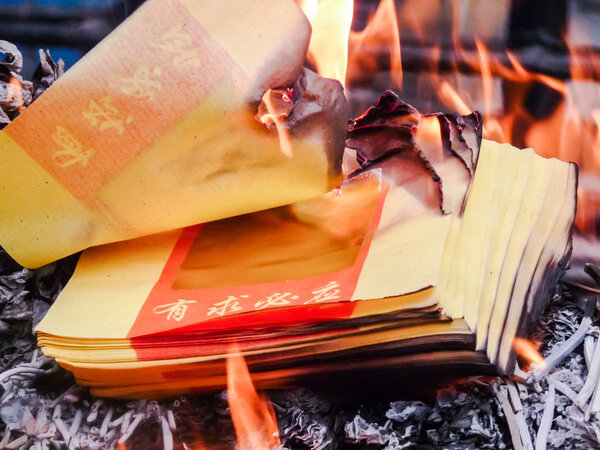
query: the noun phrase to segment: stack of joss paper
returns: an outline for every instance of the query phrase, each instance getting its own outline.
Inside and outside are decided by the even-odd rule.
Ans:
[[[225,386],[225,359],[234,346],[243,353],[258,387],[279,387],[355,374],[387,371],[426,374],[432,369],[511,373],[515,365],[514,337],[525,334],[546,304],[569,259],[576,202],[577,166],[537,156],[534,152],[483,140],[481,116],[450,114],[422,115],[389,91],[346,129],[346,106],[341,86],[301,68],[310,33],[304,17],[291,0],[198,2],[187,0],[149,0],[143,7],[0,134],[1,150],[17,158],[0,164],[2,205],[0,243],[20,262],[33,267],[85,248],[72,278],[37,329],[39,346],[97,395],[113,397],[161,397]],[[137,50],[166,51],[173,71],[166,79],[143,59],[113,70],[135,70],[132,76],[106,74],[97,93],[84,80],[111,62],[138,58],[118,47],[128,41]],[[186,86],[170,86],[183,103],[152,103],[164,92],[150,89],[153,75],[166,85],[173,75]],[[83,113],[51,114],[54,99],[66,91]],[[104,124],[108,113],[127,111],[136,111],[113,127]],[[164,13],[154,27],[148,25],[159,6]],[[140,89],[132,90],[138,75],[147,82]]]
[[[479,373],[512,372],[516,360],[512,347],[515,336],[525,333],[546,303],[569,257],[577,175],[574,165],[537,156],[534,152],[482,140],[479,116],[439,115],[423,116],[388,91],[375,106],[351,124],[344,164],[348,174],[339,188],[315,198],[272,209],[206,223],[158,235],[85,250],[72,279],[38,328],[39,342],[46,354],[53,356],[97,395],[121,397],[158,396],[223,387],[225,383],[225,360],[234,343],[244,353],[256,383],[263,387],[289,386],[320,377],[381,370],[414,371],[429,369],[468,367]]]

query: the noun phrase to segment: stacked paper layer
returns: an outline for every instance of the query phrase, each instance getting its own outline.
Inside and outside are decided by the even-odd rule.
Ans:
[[[74,276],[37,330],[41,347],[99,395],[124,397],[161,396],[224,386],[225,357],[234,342],[239,345],[260,387],[286,386],[330,374],[369,370],[468,367],[476,372],[513,371],[512,339],[525,327],[548,296],[548,290],[563,269],[570,250],[570,234],[575,204],[576,173],[573,165],[539,157],[532,152],[486,141],[477,150],[472,179],[463,195],[465,204],[452,213],[443,212],[435,202],[429,204],[414,194],[415,178],[398,184],[395,163],[381,162],[370,166],[325,196],[284,207],[209,223],[169,233],[87,250],[82,256]],[[430,141],[417,139],[423,148]]]

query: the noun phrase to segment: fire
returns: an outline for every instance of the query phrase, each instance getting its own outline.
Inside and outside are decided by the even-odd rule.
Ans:
[[[513,71],[504,68],[504,66],[499,65],[499,73],[506,79],[523,82],[528,81],[538,81],[559,92],[564,93],[566,92],[566,86],[564,82],[549,76],[542,74],[528,72],[521,64],[513,53],[507,50],[506,54],[513,67]]]
[[[520,148],[533,147],[538,154],[578,163],[581,175],[577,228],[588,233],[599,233],[600,193],[600,88],[586,80],[600,79],[600,56],[590,48],[576,48],[568,43],[571,80],[566,81],[528,69],[513,51],[487,48],[484,36],[465,36],[465,30],[476,29],[481,34],[487,31],[473,24],[460,2],[452,1],[447,7],[436,1],[427,2],[426,8],[420,0],[405,0],[397,12],[394,0],[381,0],[362,31],[352,31],[353,0],[298,0],[313,27],[309,59],[321,75],[336,78],[351,88],[375,86],[378,91],[387,88],[402,90],[407,80],[405,66],[415,64],[413,55],[404,65],[401,56],[401,34],[411,36],[407,46],[413,53],[416,45],[426,61],[417,66],[418,76],[416,90],[421,100],[440,100],[448,110],[468,114],[477,108],[484,116],[483,134],[485,138],[501,142],[508,142]],[[447,32],[439,32],[440,42],[435,41],[435,31],[449,19],[451,27]],[[489,17],[482,17],[482,23],[496,23]],[[407,96],[408,101],[414,100],[414,91]],[[349,89],[350,100],[357,90]]]
[[[259,121],[268,126],[275,126],[278,133],[281,152],[288,157],[293,157],[293,152],[289,132],[285,125],[285,121],[293,108],[292,94],[290,90],[286,90],[285,92],[269,89],[263,96],[257,117]]]
[[[386,54],[389,58],[389,69],[391,77],[396,88],[402,89],[403,81],[403,73],[401,57],[401,48],[398,19],[394,0],[381,0],[377,9],[370,18],[365,28],[358,32],[350,32],[349,43],[348,77],[355,80],[374,75],[379,69],[378,65],[380,60],[381,50],[385,49]]]
[[[229,405],[238,443],[238,448],[242,450],[253,449],[272,449],[281,448],[277,424],[274,412],[265,399],[261,398],[255,390],[246,362],[238,349],[234,348],[228,355],[226,364],[227,372],[227,388]]]
[[[308,54],[308,59],[315,67],[318,73],[324,77],[336,79],[345,85],[348,56],[348,38],[353,16],[354,0],[299,0],[300,5],[312,26],[312,34]]]
[[[596,55],[586,54],[593,63],[583,68],[576,58],[572,58],[571,75],[574,81],[569,84],[546,75],[527,71],[513,53],[507,50],[506,55],[509,65],[503,64],[491,55],[481,40],[475,38],[476,58],[460,47],[456,51],[481,78],[481,104],[484,121],[483,134],[485,138],[501,142],[510,142],[519,147],[533,147],[537,153],[548,158],[555,157],[563,160],[576,162],[580,167],[582,174],[579,192],[579,205],[576,225],[579,230],[588,233],[597,233],[596,218],[599,212],[600,198],[599,182],[597,178],[600,173],[600,108],[593,108],[600,103],[600,90],[581,80],[592,70],[600,69],[600,58]],[[536,118],[524,108],[524,102],[529,90],[536,83],[541,83],[564,98],[547,118]],[[467,100],[472,93],[460,92],[447,80],[442,80],[437,87],[438,98],[450,109],[465,114],[476,108]],[[493,82],[494,77],[513,83],[507,87],[514,90],[510,94],[511,99],[502,111],[494,109],[494,99],[500,97]]]
[[[477,69],[481,76],[483,99],[483,112],[484,117],[483,136],[484,138],[503,143],[508,141],[505,135],[505,131],[499,120],[494,115],[494,100],[496,96],[493,77],[492,64],[487,48],[479,39],[475,39],[475,44],[477,51],[477,60],[475,61],[467,57],[466,59],[470,66]],[[448,106],[452,109],[464,115],[469,114],[474,108],[470,107],[460,94],[447,81],[443,81],[438,89],[439,98]],[[461,48],[458,49],[459,53],[466,56],[466,52]]]
[[[539,345],[540,344],[536,344],[526,339],[518,337],[515,337],[513,344],[513,348],[518,355],[524,359],[530,364],[534,364],[538,368],[544,366],[545,362],[544,358],[538,353]]]
[[[492,111],[492,105],[494,92],[493,87],[493,81],[487,49],[479,39],[475,39],[475,42],[479,58],[483,88],[484,101],[486,114],[490,114]]]
[[[438,94],[440,98],[443,102],[454,110],[458,112],[463,115],[467,115],[471,113],[472,110],[467,105],[463,99],[458,93],[448,82],[444,80],[439,87]]]
[[[315,32],[314,28],[316,21],[317,16],[319,7],[319,0],[298,0],[298,4],[308,19],[311,24],[313,28],[313,33]]]
[[[385,49],[388,58],[391,77],[396,87],[401,89],[403,77],[399,28],[394,0],[382,0],[374,14],[370,17],[364,29],[360,31],[351,31],[354,9],[354,0],[299,0],[300,5],[313,27],[308,58],[309,62],[313,64],[320,75],[339,80],[344,86],[348,82],[373,76],[379,69],[382,54],[380,50]]]

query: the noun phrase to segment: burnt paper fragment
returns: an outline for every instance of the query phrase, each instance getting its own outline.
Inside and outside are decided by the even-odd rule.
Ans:
[[[437,184],[439,206],[444,213],[461,213],[471,176],[466,161],[472,161],[472,152],[462,137],[460,127],[451,123],[443,114],[421,115],[411,106],[403,102],[392,91],[386,91],[376,104],[349,125],[348,147],[357,151],[356,159],[361,168],[355,173],[380,167],[396,184],[411,181],[411,191],[426,204],[430,205],[432,188],[423,186],[421,182],[415,184],[415,180],[427,181],[420,176],[427,173],[430,179]],[[453,151],[453,147],[461,148],[467,154],[462,156]],[[417,192],[413,191],[418,185]]]
[[[330,165],[330,174],[335,175],[340,174],[346,136],[346,122],[348,115],[348,107],[342,86],[338,81],[322,77],[304,67],[294,87],[293,92],[294,107],[284,125],[289,128],[292,135],[300,139],[321,134]]]
[[[12,72],[19,72],[22,70],[23,62],[22,54],[15,45],[11,43],[6,41],[0,40],[0,65]]]
[[[444,197],[443,210],[446,213],[462,214],[466,195],[471,181],[472,175],[463,158],[452,149],[460,142],[458,129],[452,127],[450,123],[442,113],[422,116],[420,125],[415,135],[416,146],[417,150],[442,180],[442,189]]]
[[[7,125],[12,121],[10,119],[6,114],[0,107],[0,129]]]
[[[52,58],[49,50],[45,50],[40,49],[39,54],[40,62],[34,73],[32,78],[33,88],[33,100],[35,100],[51,86],[58,78],[64,74],[65,70],[65,66],[64,61],[60,58],[56,63]]]
[[[450,151],[460,159],[468,170],[471,176],[474,174],[473,151],[466,143],[455,122],[445,115],[440,115],[438,118],[444,134],[448,136],[447,142],[448,146],[447,151]]]
[[[461,214],[468,189],[475,167],[481,141],[481,125],[479,113],[474,113],[468,116],[441,113],[426,115],[422,115],[413,107],[401,101],[397,95],[391,91],[387,91],[381,96],[376,105],[370,108],[362,115],[349,124],[347,147],[356,151],[356,163],[361,167],[351,175],[375,168],[382,168],[388,176],[394,171],[406,169],[406,160],[414,162],[415,158],[408,154],[412,153],[417,156],[433,181],[438,184],[440,209],[445,213]],[[396,183],[402,182],[405,177],[400,174],[390,176]],[[430,189],[426,189],[426,195],[418,196],[428,204]],[[410,168],[415,174],[415,166],[411,162]],[[393,164],[384,162],[393,158]],[[396,156],[405,153],[403,157]]]
[[[350,123],[348,130],[348,139],[346,145],[351,148],[356,149],[365,161],[372,162],[392,152],[396,153],[406,150],[414,150],[415,143],[413,137],[421,119],[421,115],[416,109],[400,100],[396,94],[391,91],[386,91],[374,106],[370,108],[363,114]]]
[[[348,113],[348,107],[344,94],[342,85],[336,80],[324,78],[308,69],[304,68],[295,84],[291,87],[272,88],[266,91],[257,109],[256,120],[262,123],[269,129],[276,129],[280,134],[280,139],[282,133],[300,140],[320,135],[324,144],[324,149],[328,156],[330,175],[339,175],[346,136],[345,124]],[[283,138],[280,141],[283,151],[286,144]]]
[[[0,66],[0,109],[9,120],[14,120],[27,105],[31,99],[31,84],[22,80],[19,75],[11,72],[7,72],[7,69]]]
[[[384,176],[396,186],[401,186],[414,197],[418,199],[429,209],[436,209],[443,212],[443,199],[442,182],[439,176],[427,161],[420,154],[415,151],[407,151],[389,154],[385,157],[368,164],[355,174],[363,173],[367,170],[381,169]]]
[[[349,176],[355,176],[367,170],[381,169],[384,176],[396,186],[402,186],[427,207],[441,210],[443,206],[442,182],[438,174],[418,147],[414,137],[418,131],[422,117],[416,109],[400,100],[398,96],[391,91],[386,91],[374,106],[349,124],[348,138],[346,146],[357,151],[356,160],[361,167]]]
[[[462,159],[473,176],[477,161],[478,155],[482,140],[482,118],[479,112],[473,112],[471,115],[463,116],[457,113],[440,115],[440,120],[445,122],[442,126],[447,126],[447,131],[450,136],[450,150]]]
[[[16,46],[6,41],[0,41],[0,130],[2,129],[18,116],[27,107],[55,82],[64,72],[64,62],[60,59],[56,63],[51,57],[49,51],[39,50],[40,63],[33,76],[33,82],[24,80],[20,74],[23,61],[22,55]]]

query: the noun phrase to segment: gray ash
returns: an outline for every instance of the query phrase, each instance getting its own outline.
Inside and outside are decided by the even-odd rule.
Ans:
[[[0,40],[0,130],[17,117],[23,109],[27,107],[55,82],[65,71],[64,62],[59,59],[56,63],[52,58],[49,51],[39,50],[40,62],[34,73],[31,81],[24,80],[21,74],[23,63],[22,55],[16,46],[6,41]]]

